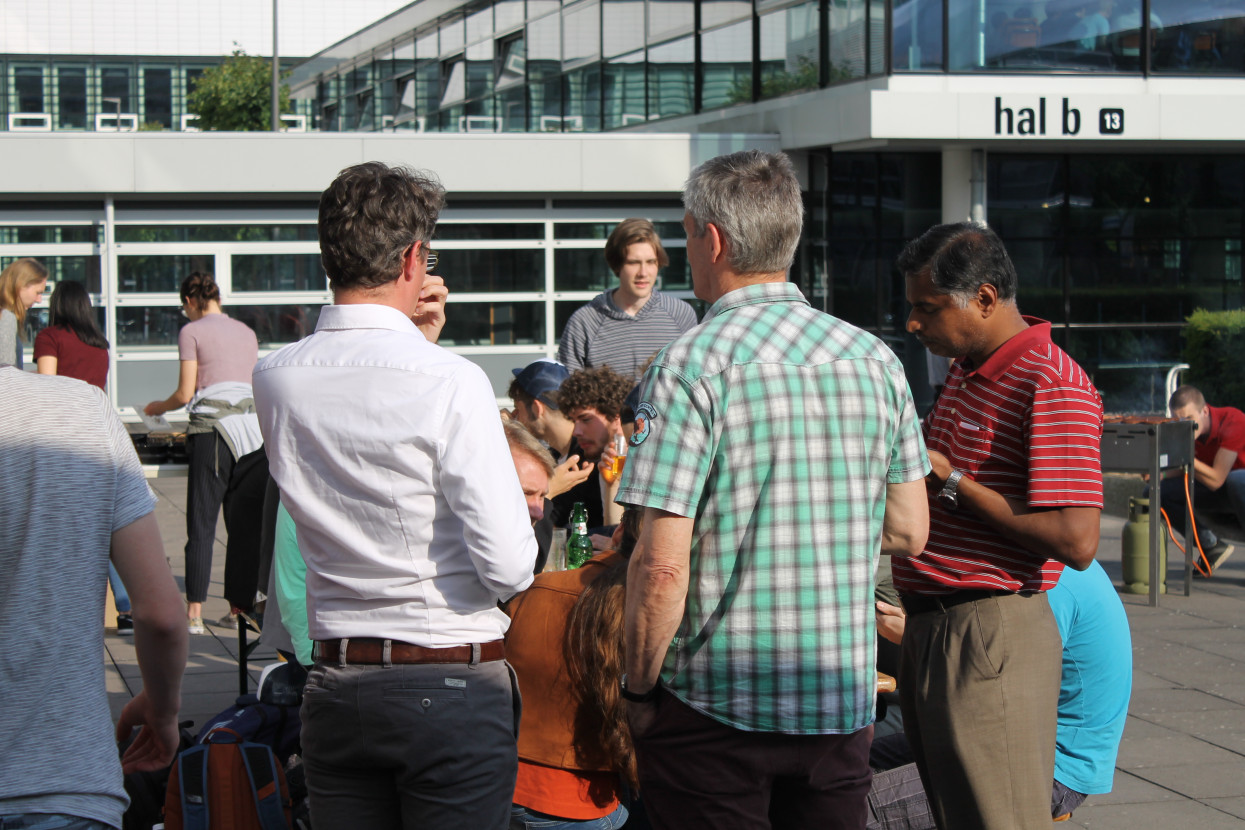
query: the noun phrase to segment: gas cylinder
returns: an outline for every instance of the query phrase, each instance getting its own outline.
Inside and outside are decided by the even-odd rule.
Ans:
[[[1149,594],[1149,576],[1150,524],[1152,518],[1149,499],[1133,497],[1129,499],[1129,518],[1122,531],[1122,568],[1124,591],[1137,594]],[[1165,526],[1160,526],[1159,539],[1159,573],[1161,577],[1159,591],[1166,594],[1167,547],[1167,532]]]

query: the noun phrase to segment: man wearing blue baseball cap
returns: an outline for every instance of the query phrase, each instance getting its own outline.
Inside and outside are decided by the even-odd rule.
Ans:
[[[602,506],[595,465],[582,459],[584,454],[572,439],[574,425],[559,408],[558,391],[570,373],[566,366],[554,360],[541,359],[513,371],[514,377],[507,392],[514,402],[513,416],[537,438],[549,446],[556,465],[549,484],[550,509],[545,513],[555,527],[565,527],[573,504],[577,501],[584,503],[589,513],[589,527],[596,527],[602,523]]]

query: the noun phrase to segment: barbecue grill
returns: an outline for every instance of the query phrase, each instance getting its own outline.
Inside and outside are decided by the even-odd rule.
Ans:
[[[1156,416],[1106,416],[1101,443],[1101,467],[1104,472],[1116,472],[1149,474],[1152,483],[1149,558],[1149,606],[1158,607],[1162,576],[1159,572],[1159,535],[1165,530],[1158,511],[1153,506],[1158,500],[1158,481],[1164,471],[1183,469],[1190,478],[1193,474],[1195,424],[1191,421],[1171,420]],[[1191,546],[1186,542],[1184,596],[1191,594],[1192,563]],[[1186,540],[1192,538],[1192,510],[1184,530]]]

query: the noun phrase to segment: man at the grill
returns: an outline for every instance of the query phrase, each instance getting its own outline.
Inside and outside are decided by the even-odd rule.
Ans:
[[[1173,393],[1168,405],[1174,417],[1196,422],[1194,476],[1188,487],[1193,491],[1198,540],[1213,573],[1233,554],[1234,546],[1221,539],[1204,523],[1203,514],[1206,510],[1231,512],[1245,528],[1245,413],[1233,407],[1209,406],[1200,390],[1185,384]],[[1178,476],[1168,476],[1161,484],[1161,504],[1179,533],[1186,529],[1187,504],[1184,479]]]

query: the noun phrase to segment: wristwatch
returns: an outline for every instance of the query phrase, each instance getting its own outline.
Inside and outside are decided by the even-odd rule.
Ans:
[[[638,693],[631,691],[627,688],[627,675],[623,674],[620,681],[620,692],[625,701],[640,703],[652,702],[656,697],[661,686],[660,677],[651,689],[643,693]]]
[[[946,480],[943,487],[937,496],[937,499],[950,510],[954,510],[958,508],[958,487],[960,482],[964,475],[963,471],[957,470],[953,470]]]

